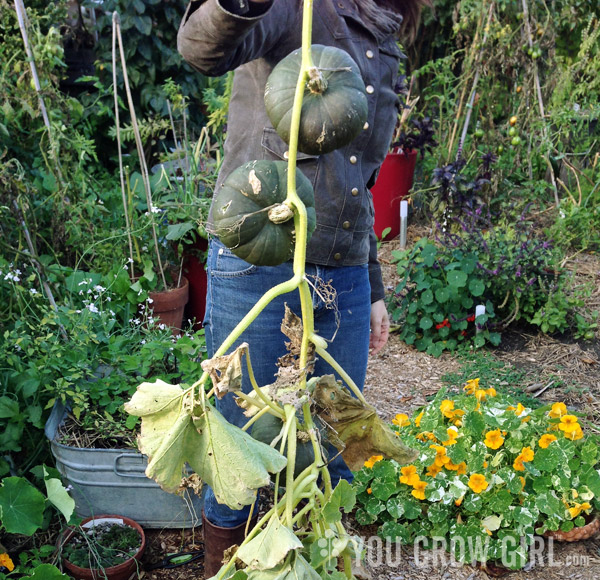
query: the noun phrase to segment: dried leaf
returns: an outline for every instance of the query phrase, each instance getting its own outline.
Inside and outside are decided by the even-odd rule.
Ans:
[[[241,390],[242,380],[242,358],[244,354],[248,355],[248,343],[242,343],[235,351],[229,354],[203,361],[201,364],[203,370],[209,373],[215,389],[215,395],[220,399],[227,393]]]
[[[351,470],[359,470],[370,456],[379,454],[405,465],[416,459],[418,453],[405,445],[391,428],[378,417],[374,408],[353,397],[348,390],[338,383],[333,375],[322,376],[315,386],[313,397],[317,407],[317,413],[327,426],[329,439],[342,453],[343,458]]]

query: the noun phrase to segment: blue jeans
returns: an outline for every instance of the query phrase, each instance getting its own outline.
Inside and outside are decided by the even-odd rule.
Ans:
[[[311,283],[316,333],[328,341],[327,350],[362,390],[364,384],[367,364],[370,326],[370,288],[367,265],[344,267],[329,267],[306,264],[306,276]],[[210,241],[207,261],[208,281],[206,312],[204,323],[208,355],[213,355],[237,324],[269,288],[293,278],[292,262],[273,267],[259,267],[251,265],[237,257],[217,240]],[[301,315],[299,292],[296,290],[278,297],[269,304],[236,342],[231,350],[244,341],[248,343],[251,362],[258,386],[274,383],[278,358],[286,354],[285,342],[287,338],[280,330],[285,304],[297,315]],[[234,527],[247,520],[250,505],[238,511],[217,502],[212,490],[208,487],[204,502],[204,512],[209,521],[220,527]],[[233,424],[242,427],[247,420],[231,393],[216,401],[217,409]],[[328,466],[334,486],[342,478],[352,481],[352,474],[339,454]],[[326,362],[317,359],[313,376],[332,374],[333,370]],[[321,284],[327,284],[335,290],[334,304],[327,302],[327,297],[332,295]],[[252,390],[248,377],[244,374],[242,386],[244,393]]]

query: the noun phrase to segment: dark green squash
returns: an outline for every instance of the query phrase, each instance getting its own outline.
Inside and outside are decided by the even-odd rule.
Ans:
[[[238,168],[227,177],[215,198],[212,210],[212,231],[235,255],[252,264],[262,266],[272,266],[280,264],[293,257],[295,236],[293,215],[287,206],[281,205],[287,196],[287,182],[288,166],[287,162],[262,160],[249,162]],[[298,170],[296,176],[296,192],[306,207],[307,215],[307,230],[309,239],[316,226],[316,216],[314,206],[314,194],[311,182]],[[278,210],[283,210],[284,216],[277,218]]]
[[[347,145],[360,133],[368,117],[368,104],[364,83],[357,65],[347,52],[332,46],[312,45],[311,50],[315,69],[309,72],[309,80],[305,89],[302,104],[298,148],[303,153],[314,155],[324,154]],[[285,142],[289,144],[292,112],[296,87],[301,66],[301,50],[296,50],[283,59],[275,66],[268,79],[265,90],[265,106],[273,127]]]
[[[283,420],[268,413],[261,417],[253,424],[251,434],[253,438],[268,445],[279,435],[283,426]],[[297,440],[296,453],[296,462],[294,472],[295,479],[300,473],[314,462],[314,451],[310,440],[305,441]],[[285,486],[286,468],[281,473],[279,482],[281,486]],[[279,449],[279,442],[274,448]]]

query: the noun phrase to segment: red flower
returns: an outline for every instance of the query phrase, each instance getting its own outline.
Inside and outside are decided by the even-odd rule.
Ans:
[[[448,320],[449,319],[443,319],[445,320],[441,323],[436,325],[436,329],[438,329],[438,330],[446,326],[450,328],[451,325],[450,324]]]
[[[467,316],[467,321],[470,322],[474,322],[476,317],[474,316],[476,315],[472,315],[468,317]]]
[[[467,332],[468,331],[464,330],[461,332],[462,336],[466,337],[467,336]]]

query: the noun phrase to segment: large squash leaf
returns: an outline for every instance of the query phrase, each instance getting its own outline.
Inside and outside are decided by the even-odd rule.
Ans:
[[[302,543],[291,530],[283,525],[275,515],[260,533],[246,544],[239,548],[236,554],[250,569],[265,570],[273,568],[283,561],[289,552],[295,549],[302,548]]]
[[[351,470],[355,471],[361,468],[366,460],[373,455],[379,454],[405,465],[416,459],[418,453],[404,444],[393,430],[377,416],[376,411],[373,407],[354,398],[348,390],[338,383],[333,375],[322,376],[315,386],[313,396],[317,406],[319,416],[326,424],[330,441],[340,450],[345,461]]]
[[[138,444],[140,451],[148,456],[149,461],[146,474],[157,481],[165,491],[175,492],[179,488],[186,462],[212,488],[218,501],[234,509],[253,503],[257,489],[270,483],[270,473],[276,473],[285,467],[287,459],[274,449],[254,439],[236,426],[232,425],[212,406],[195,401],[191,390],[183,390],[180,386],[159,381],[140,385],[129,403],[124,406],[127,412],[142,417],[142,426]]]
[[[296,552],[291,553],[284,562],[269,570],[248,570],[248,580],[321,580],[320,575],[314,570],[303,556]]]

